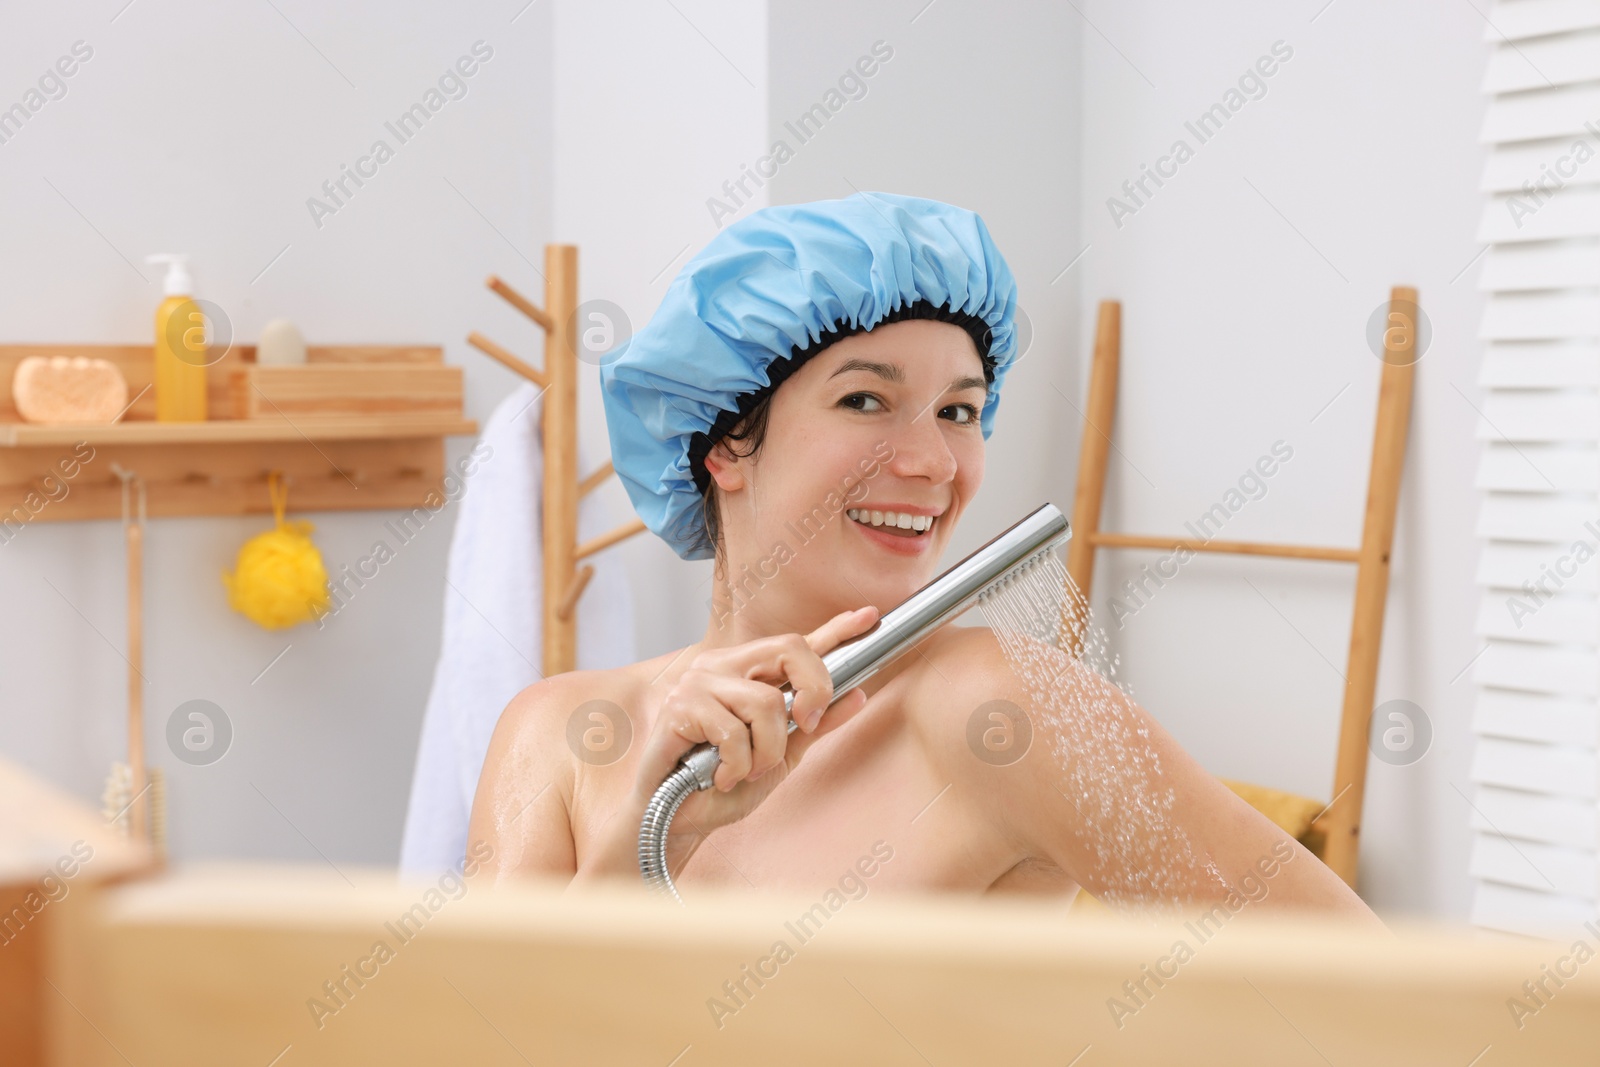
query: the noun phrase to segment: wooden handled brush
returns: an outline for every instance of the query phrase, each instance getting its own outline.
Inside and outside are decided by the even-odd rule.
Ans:
[[[127,723],[128,763],[114,763],[104,796],[106,818],[131,839],[151,841],[158,862],[164,861],[166,848],[165,791],[164,777],[158,768],[147,772],[144,748],[142,649],[142,562],[146,500],[144,483],[136,474],[113,463],[113,469],[122,481],[122,511],[127,552],[128,660]],[[138,495],[137,514],[131,504],[131,490],[136,483]]]

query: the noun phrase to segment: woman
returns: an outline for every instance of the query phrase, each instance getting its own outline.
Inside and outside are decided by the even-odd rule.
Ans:
[[[555,874],[578,884],[609,876],[638,881],[637,831],[648,799],[687,749],[708,740],[720,746],[715,788],[690,795],[674,819],[667,862],[681,892],[714,883],[818,893],[874,855],[874,887],[1073,896],[1081,886],[1105,900],[1207,906],[1244,895],[1260,908],[1316,907],[1382,925],[1338,877],[1194,762],[1150,716],[1101,677],[1051,648],[1053,688],[1024,685],[989,628],[944,626],[835,704],[821,656],[929,582],[983,479],[985,446],[1014,349],[1015,282],[977,215],[936,201],[867,192],[842,200],[768,208],[733,224],[684,267],[650,324],[600,370],[615,466],[646,524],[687,559],[716,557],[711,618],[700,642],[624,669],[565,673],[527,688],[503,712],[482,771],[468,837],[492,845],[496,875]],[[986,759],[970,741],[973,720],[995,707],[1008,708],[1064,745],[1037,740],[1019,760]],[[1153,758],[1132,797],[1113,794],[1133,780],[1093,738],[1135,735]],[[1145,791],[1170,798],[1164,819],[1141,816]],[[788,735],[780,689],[793,686],[798,730]],[[597,751],[568,741],[587,732],[610,740]]]

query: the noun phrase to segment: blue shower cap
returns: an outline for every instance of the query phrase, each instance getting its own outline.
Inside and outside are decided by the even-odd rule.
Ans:
[[[704,517],[705,453],[789,374],[831,342],[884,323],[917,316],[961,324],[973,336],[990,386],[979,424],[985,441],[991,435],[1002,379],[1016,356],[1016,285],[1012,274],[977,213],[938,201],[881,192],[861,192],[846,198],[763,208],[730,225],[680,269],[650,323],[601,360],[600,379],[615,470],[644,523],[686,560],[714,556]]]

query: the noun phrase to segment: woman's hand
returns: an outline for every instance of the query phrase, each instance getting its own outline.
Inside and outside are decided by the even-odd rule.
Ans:
[[[813,743],[853,717],[868,701],[863,689],[854,687],[829,708],[834,695],[832,681],[820,656],[876,625],[878,610],[871,606],[839,614],[807,635],[777,635],[698,654],[663,701],[642,757],[635,784],[635,803],[648,799],[674,770],[680,757],[702,741],[717,745],[720,760],[712,788],[691,793],[677,812],[686,826],[701,835],[745,817],[789,775]],[[799,729],[789,734],[781,686],[786,680],[795,692],[792,712]]]

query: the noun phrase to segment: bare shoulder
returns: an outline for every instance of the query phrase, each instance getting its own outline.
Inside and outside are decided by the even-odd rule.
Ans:
[[[503,710],[491,741],[490,760],[485,763],[485,775],[496,758],[515,760],[518,770],[526,770],[525,761],[515,752],[533,756],[535,747],[545,754],[543,759],[566,764],[570,775],[573,763],[565,757],[576,755],[568,743],[568,737],[578,737],[586,726],[617,711],[629,718],[633,732],[646,727],[636,716],[653,681],[681,654],[681,650],[625,666],[598,670],[576,670],[550,676],[521,690]]]
[[[1000,637],[988,626],[946,627],[923,644],[908,679],[902,704],[907,725],[937,777],[953,786],[951,803],[959,803],[992,843],[1001,843],[1015,858],[1015,865],[999,876],[989,891],[1060,895],[1075,892],[1076,884],[1069,868],[1039,846],[1029,824],[1063,802],[1053,786],[1055,775],[1045,766],[1051,743],[1028,689],[1009,659]],[[1030,650],[1023,663],[1023,674],[1035,670],[1035,660],[1044,659],[1043,668],[1060,673],[1069,659],[1063,652],[1051,659],[1049,649]]]
[[[1025,686],[999,637],[987,626],[946,626],[918,647],[921,662],[914,665],[911,682],[913,694],[924,699],[917,702],[920,708],[933,709],[967,702],[967,712],[985,702],[1001,699],[1018,700]],[[1065,653],[1047,646],[1030,649],[1024,667],[1056,674],[1069,668],[1072,661]]]
[[[970,709],[991,701],[1007,700],[1022,708],[1035,708],[1041,696],[1064,689],[1115,688],[1115,685],[1059,647],[1031,638],[1019,636],[1004,639],[989,626],[945,627],[920,648],[927,654],[915,681],[922,688],[921,695],[942,694],[933,704],[948,704],[952,698],[967,700]]]
[[[542,737],[564,728],[566,718],[583,702],[593,699],[615,700],[624,695],[628,687],[627,667],[610,670],[571,671],[547,677],[526,687],[514,696],[502,713],[496,730],[497,740],[502,731],[509,742],[530,733]]]
[[[993,629],[987,626],[946,626],[937,632],[931,653],[936,659],[958,665],[969,671],[991,671],[1005,666],[1002,646]]]
[[[1020,680],[1008,661],[1000,640],[988,626],[961,627],[947,626],[916,647],[915,660],[908,671],[904,705],[908,724],[921,738],[927,751],[949,772],[978,770],[983,762],[972,760],[971,733],[981,732],[994,713],[1010,707],[1023,708],[1026,704]]]
[[[566,766],[569,780],[573,767],[567,757],[573,754],[566,740],[571,732],[578,731],[604,708],[620,708],[630,715],[646,685],[640,670],[652,661],[618,668],[570,671],[548,677],[521,690],[504,708],[491,741],[490,758],[485,765],[486,775],[496,754],[517,764],[510,769],[519,772],[529,770],[528,761],[533,758],[542,764]]]
[[[574,671],[551,676],[524,688],[508,702],[495,727],[479,778],[470,819],[469,840],[487,842],[495,852],[491,867],[504,871],[574,871],[576,859],[572,833],[572,812],[579,768],[569,741],[575,720],[582,724],[585,705],[598,700],[624,707],[631,706],[635,672],[631,667],[608,670]]]

